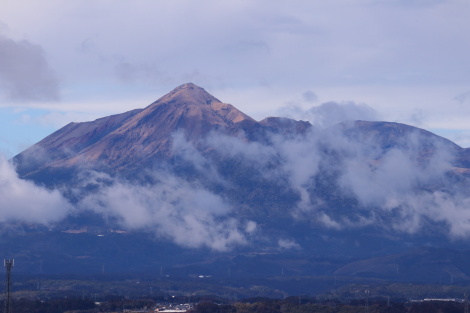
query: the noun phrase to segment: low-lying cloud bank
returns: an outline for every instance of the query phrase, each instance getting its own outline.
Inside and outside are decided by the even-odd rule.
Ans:
[[[205,247],[218,251],[226,251],[238,245],[248,244],[247,238],[256,232],[257,225],[254,221],[234,218],[233,209],[222,197],[203,188],[197,183],[191,183],[165,172],[153,173],[160,183],[141,185],[131,183],[127,181],[111,177],[105,173],[88,171],[80,176],[82,187],[93,185],[98,187],[97,192],[89,193],[73,206],[58,190],[49,190],[30,181],[19,178],[12,164],[0,156],[0,218],[1,223],[33,223],[49,225],[82,211],[91,211],[99,214],[109,221],[131,231],[144,231],[169,240],[181,246],[194,248]],[[73,192],[81,192],[75,188]]]
[[[59,221],[74,211],[73,206],[62,195],[58,190],[50,190],[36,185],[32,182],[20,179],[12,165],[4,157],[0,156],[0,222],[20,222],[48,224]]]
[[[470,205],[469,180],[465,175],[455,176],[453,167],[455,146],[441,138],[416,131],[402,131],[387,144],[374,132],[363,135],[352,135],[346,131],[348,123],[325,130],[314,129],[304,134],[285,136],[274,133],[259,141],[248,141],[241,132],[238,137],[214,133],[197,142],[190,141],[180,132],[173,135],[173,156],[192,171],[190,175],[182,175],[169,166],[149,173],[157,183],[138,184],[97,172],[84,175],[83,185],[91,183],[98,187],[96,192],[89,193],[79,201],[75,208],[56,190],[49,190],[19,178],[9,162],[0,158],[0,222],[17,221],[47,224],[61,220],[69,214],[82,210],[90,210],[128,230],[146,231],[185,247],[207,247],[219,251],[226,251],[240,245],[247,245],[254,239],[265,235],[259,225],[266,221],[246,216],[240,209],[239,202],[251,203],[249,199],[240,199],[240,195],[234,195],[243,182],[227,175],[222,163],[237,164],[235,175],[242,174],[256,182],[270,182],[279,187],[280,192],[292,192],[296,197],[286,211],[293,222],[307,222],[334,230],[377,226],[391,232],[417,234],[431,223],[444,226],[445,232],[450,238],[467,238],[470,234]],[[294,239],[270,238],[281,250],[301,248]],[[253,211],[264,209],[262,201],[252,206]],[[258,187],[255,182],[251,189]]]
[[[268,145],[264,142],[247,142],[245,138],[213,134],[197,144],[215,150],[220,158],[232,160],[248,165],[255,176],[274,181],[294,191],[298,196],[298,201],[292,206],[290,214],[295,219],[309,219],[313,222],[335,230],[370,226],[381,227],[391,231],[417,233],[430,223],[446,224],[448,235],[453,238],[468,237],[470,233],[470,211],[468,207],[470,196],[468,192],[469,180],[463,175],[456,182],[452,163],[456,146],[442,138],[419,131],[402,131],[399,137],[386,144],[375,134],[354,138],[341,131],[344,126],[331,128],[326,131],[315,129],[306,134],[295,137],[270,136]],[[180,134],[175,139],[175,153],[200,168],[204,164],[203,171],[220,175],[215,162],[194,149],[192,153],[185,153],[193,147],[193,143],[183,140]]]
[[[162,182],[154,185],[138,186],[122,181],[114,181],[111,185],[101,188],[98,193],[87,196],[80,204],[84,209],[90,209],[109,219],[113,219],[123,227],[129,230],[144,230],[170,240],[182,246],[191,247],[209,247],[214,250],[225,251],[236,245],[246,244],[246,236],[255,231],[257,225],[252,221],[242,222],[230,216],[232,209],[222,198],[194,184],[189,183],[174,176],[166,175],[158,177]]]

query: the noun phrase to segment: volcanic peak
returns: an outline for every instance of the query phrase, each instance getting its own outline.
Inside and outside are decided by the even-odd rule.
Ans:
[[[183,132],[189,140],[196,140],[203,137],[212,131],[221,131],[227,133],[233,133],[244,127],[257,124],[257,122],[231,105],[223,103],[195,84],[188,83],[178,87],[145,108],[124,113],[119,115],[107,117],[91,122],[70,124],[65,127],[16,157],[22,164],[34,164],[28,167],[23,166],[22,175],[26,175],[41,168],[46,171],[50,168],[62,168],[66,169],[85,164],[112,172],[116,172],[133,164],[149,164],[161,158],[166,158],[172,155],[172,135],[176,132]],[[41,158],[33,163],[24,161],[28,159],[36,159],[37,151],[43,151],[48,157]],[[42,176],[51,176],[49,172]]]
[[[174,103],[183,104],[181,103],[202,105],[204,104],[209,105],[213,102],[221,103],[222,102],[210,94],[202,88],[192,83],[187,83],[177,87],[167,94],[156,101],[149,106],[151,107],[157,105],[161,103]]]
[[[210,94],[202,88],[192,83],[187,83],[175,88],[169,93],[157,100],[147,107],[141,115],[151,115],[156,110],[161,111],[163,105],[172,111],[176,110],[188,117],[193,117],[205,120],[210,120],[217,124],[232,125],[239,122],[247,120],[254,123],[255,121],[250,117],[229,104],[224,103]]]

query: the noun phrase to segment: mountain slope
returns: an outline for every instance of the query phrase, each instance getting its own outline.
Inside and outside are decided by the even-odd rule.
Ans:
[[[448,140],[424,130],[400,123],[363,121],[344,122],[328,129],[316,129],[308,122],[276,117],[270,117],[258,122],[229,104],[223,103],[196,85],[190,83],[178,87],[145,108],[84,123],[71,123],[15,157],[21,177],[52,188],[59,187],[78,209],[55,227],[58,233],[87,229],[85,233],[102,234],[111,229],[124,229],[127,236],[133,236],[134,232],[144,232],[163,246],[169,245],[225,251],[237,247],[237,253],[252,255],[273,255],[273,260],[247,256],[248,263],[255,262],[262,273],[276,272],[279,263],[297,273],[321,275],[318,265],[323,257],[329,258],[322,269],[346,275],[361,273],[375,277],[392,277],[387,273],[366,270],[372,264],[393,263],[386,256],[422,246],[464,248],[470,247],[466,240],[470,235],[470,220],[465,209],[470,200],[468,151]],[[191,250],[193,255],[184,261],[189,264],[196,259],[203,260],[205,251]],[[263,272],[262,260],[275,263],[270,270]],[[302,266],[293,265],[286,258],[304,260]],[[125,245],[119,255],[125,259]]]
[[[178,87],[168,94],[159,99],[144,109],[136,110],[86,123],[71,123],[15,157],[15,161],[18,165],[18,172],[23,177],[49,182],[43,177],[52,175],[60,170],[72,169],[78,167],[86,167],[98,169],[113,173],[123,170],[126,166],[140,164],[146,167],[160,157],[169,157],[171,153],[172,134],[182,130],[188,138],[193,139],[202,137],[212,131],[216,130],[236,132],[238,124],[243,127],[257,123],[252,119],[229,104],[224,104],[201,88],[189,83]]]
[[[134,110],[124,113],[101,118],[91,122],[77,123],[71,123],[50,135],[31,147],[19,154],[14,159],[17,165],[17,170],[20,176],[25,176],[55,162],[70,158],[75,156],[104,137],[118,128],[124,123],[142,110]]]
[[[186,84],[177,88],[167,95],[159,99],[124,123],[118,128],[74,157],[61,164],[67,166],[74,165],[84,160],[88,162],[105,162],[107,166],[117,170],[121,167],[132,162],[146,163],[147,160],[159,155],[170,155],[171,134],[182,129],[189,138],[197,138],[205,135],[212,130],[219,129],[225,129],[235,124],[247,120],[256,122],[230,105],[222,103],[199,87],[192,84]]]
[[[343,132],[349,139],[358,141],[369,142],[379,147],[383,153],[393,149],[399,149],[405,151],[416,149],[415,153],[417,157],[423,160],[428,159],[437,151],[444,150],[452,154],[456,154],[461,153],[463,149],[451,141],[442,137],[436,135],[428,131],[404,124],[388,122],[355,121],[355,122],[342,123]]]

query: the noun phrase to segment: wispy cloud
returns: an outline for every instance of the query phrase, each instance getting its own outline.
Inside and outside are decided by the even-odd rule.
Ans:
[[[307,220],[334,230],[369,226],[382,227],[387,231],[414,233],[421,231],[430,221],[447,225],[447,234],[452,237],[467,236],[470,231],[468,212],[459,202],[465,203],[470,199],[461,186],[455,186],[451,178],[453,157],[456,147],[443,139],[422,131],[390,124],[391,129],[384,128],[376,131],[372,130],[353,135],[346,131],[352,124],[351,122],[322,131],[314,130],[296,138],[271,135],[269,142],[248,142],[240,138],[214,134],[208,137],[205,143],[198,142],[199,147],[211,147],[219,157],[235,160],[251,169],[253,175],[274,181],[297,194],[298,199],[290,214],[292,219]],[[193,153],[185,161],[206,165],[198,168],[202,171],[218,173],[215,160],[208,156],[198,153],[196,160]],[[399,136],[392,135],[398,129]],[[460,182],[466,186],[465,180]]]
[[[44,187],[37,186],[32,182],[20,179],[10,162],[9,162],[0,155],[0,222],[20,222],[48,224],[59,221],[74,211],[73,206],[62,195],[58,190],[49,190]]]
[[[100,190],[97,194],[90,195],[81,201],[80,207],[101,214],[106,218],[113,220],[128,230],[142,230],[155,234],[159,237],[168,239],[180,245],[193,248],[206,247],[220,251],[225,251],[237,245],[243,245],[247,243],[246,236],[255,230],[256,224],[252,221],[242,222],[231,216],[232,207],[219,196],[212,193],[194,183],[190,183],[171,175],[160,173],[154,173],[162,182],[155,185],[141,186],[122,181],[116,181]]]
[[[329,127],[344,121],[355,120],[377,121],[379,115],[372,107],[366,104],[349,101],[337,102],[333,101],[322,103],[319,105],[304,109],[302,104],[306,103],[308,104],[316,101],[316,95],[312,96],[308,91],[302,95],[303,101],[291,101],[285,106],[279,109],[278,112],[281,115],[297,119],[310,121],[315,127],[324,128]]]
[[[470,198],[467,176],[456,176],[452,164],[458,147],[442,138],[408,126],[391,123],[348,122],[321,130],[313,128],[296,136],[266,133],[256,141],[247,140],[243,131],[235,135],[213,133],[196,141],[189,140],[183,132],[174,133],[173,138],[172,162],[160,162],[158,167],[139,174],[151,179],[140,183],[98,172],[85,172],[76,177],[83,185],[74,187],[97,190],[79,198],[78,211],[89,210],[99,214],[109,221],[129,230],[144,231],[186,247],[207,247],[221,252],[264,238],[266,229],[257,225],[267,223],[264,215],[256,212],[267,212],[271,218],[280,218],[288,224],[305,223],[333,231],[355,228],[374,227],[383,231],[414,234],[426,229],[431,223],[451,238],[467,238],[470,234],[470,212],[467,208]],[[74,210],[58,191],[51,191],[19,179],[8,163],[2,162],[2,175],[5,209],[0,217],[4,222],[11,219],[45,223],[59,220]],[[301,249],[298,243],[279,234],[268,240],[281,249]],[[32,198],[36,208],[31,210],[28,206]],[[274,197],[285,204],[273,202]]]

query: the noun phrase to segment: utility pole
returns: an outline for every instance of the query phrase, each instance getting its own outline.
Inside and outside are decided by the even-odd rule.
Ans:
[[[10,296],[11,290],[11,271],[14,265],[14,259],[4,259],[4,266],[6,269],[6,273],[5,294],[5,313],[10,313],[12,312],[11,305],[11,294]]]

